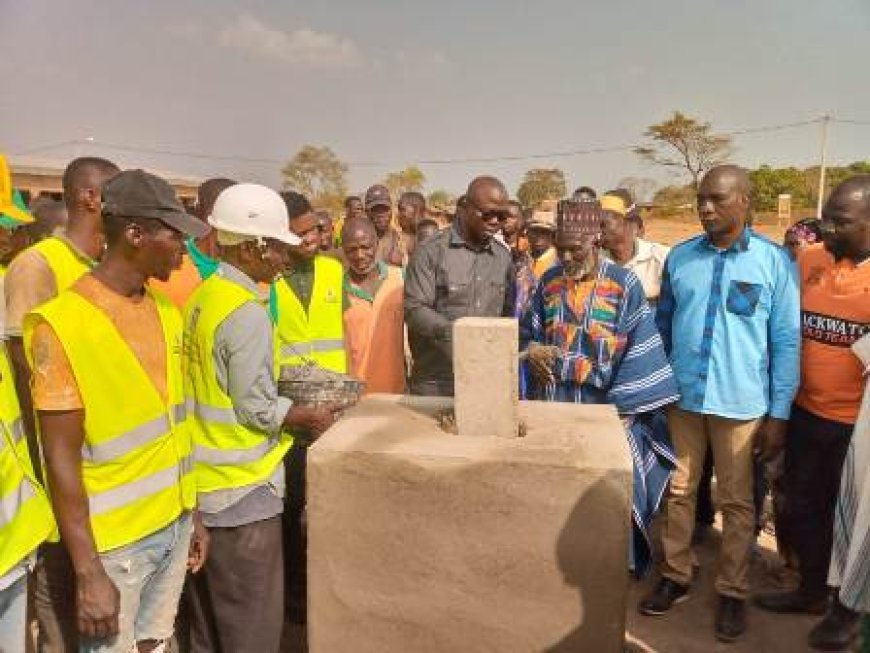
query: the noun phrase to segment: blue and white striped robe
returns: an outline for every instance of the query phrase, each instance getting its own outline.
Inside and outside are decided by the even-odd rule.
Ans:
[[[547,388],[532,388],[532,398],[554,401],[596,404],[614,404],[624,421],[633,462],[633,534],[629,560],[630,569],[639,577],[649,568],[651,549],[649,526],[659,507],[676,462],[669,435],[663,408],[679,399],[677,383],[667,359],[659,333],[639,279],[630,271],[605,260],[599,264],[598,276],[615,282],[624,289],[616,310],[615,332],[625,337],[625,346],[613,356],[603,354],[602,349],[585,340],[553,369],[558,383]],[[521,348],[525,349],[530,342],[549,345],[547,319],[568,319],[579,325],[585,316],[574,315],[563,296],[564,305],[555,318],[551,309],[549,318],[544,306],[552,305],[552,298],[546,296],[548,281],[563,274],[561,265],[556,265],[543,275],[533,295],[529,308],[520,321]],[[583,384],[575,383],[572,362],[583,357],[592,363],[592,368]]]

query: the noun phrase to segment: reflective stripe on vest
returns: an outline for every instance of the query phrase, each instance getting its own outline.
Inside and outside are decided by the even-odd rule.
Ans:
[[[275,282],[275,295],[277,304],[276,341],[276,365],[300,365],[311,359],[323,368],[342,373],[346,372],[346,357],[344,349],[343,328],[343,271],[340,263],[329,257],[319,255],[314,258],[314,280],[309,306],[305,309],[286,280],[282,278]]]
[[[54,521],[48,498],[34,475],[27,441],[22,422],[9,359],[4,345],[0,344],[0,578],[28,557],[50,535],[54,527]]]
[[[102,553],[137,541],[166,526],[195,504],[195,487],[190,461],[191,445],[186,416],[181,369],[182,325],[177,309],[164,296],[148,291],[157,308],[166,352],[166,398],[161,395],[127,343],[123,339],[107,315],[73,290],[67,290],[26,317],[24,326],[26,350],[32,357],[32,332],[41,317],[53,328],[64,349],[76,379],[84,410],[84,441],[82,451],[82,481],[89,500],[91,526],[98,551]]]
[[[249,302],[265,311],[255,294],[238,284],[225,278],[220,270],[198,287],[185,307],[185,348],[187,359],[186,393],[189,418],[194,445],[195,472],[198,492],[204,494],[263,483],[272,477],[292,443],[292,438],[286,433],[277,438],[249,427],[239,422],[231,399],[218,382],[215,360],[215,335],[222,323],[234,312]],[[272,338],[272,331],[268,330],[263,337]]]

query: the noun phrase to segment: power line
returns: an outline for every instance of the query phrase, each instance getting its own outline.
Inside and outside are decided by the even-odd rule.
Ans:
[[[90,145],[113,150],[144,154],[183,157],[201,160],[222,161],[267,165],[284,165],[286,160],[262,157],[212,154],[176,150],[167,148],[152,148],[99,141],[93,138],[64,141],[30,148],[16,152],[16,156],[51,150],[69,146]],[[634,151],[637,145],[626,145],[599,146],[538,153],[481,157],[466,157],[417,160],[416,165],[447,165],[509,162],[531,160],[565,158],[597,154]],[[802,121],[726,130],[719,133],[726,136],[737,136],[781,131],[819,124],[824,118],[815,118]],[[407,165],[408,161],[352,161],[347,164],[353,167],[386,167]],[[869,121],[830,118],[832,122],[863,125],[870,125]]]

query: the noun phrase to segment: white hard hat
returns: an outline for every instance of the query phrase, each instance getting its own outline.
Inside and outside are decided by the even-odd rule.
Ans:
[[[299,245],[302,241],[297,235],[290,231],[288,212],[284,201],[276,191],[258,184],[242,183],[228,187],[219,194],[207,222],[217,230],[243,235],[275,239],[291,245]]]

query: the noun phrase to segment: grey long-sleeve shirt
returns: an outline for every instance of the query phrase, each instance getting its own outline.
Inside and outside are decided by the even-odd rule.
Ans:
[[[513,291],[512,259],[508,248],[492,239],[481,251],[467,244],[455,225],[420,243],[407,268],[404,289],[404,311],[409,333],[409,342],[413,359],[411,390],[414,394],[444,396],[453,395],[452,322],[461,317],[512,317]]]
[[[278,438],[286,415],[292,404],[289,399],[279,396],[274,371],[273,328],[267,309],[263,305],[247,302],[231,313],[218,328],[215,334],[214,360],[218,384],[231,397],[238,422],[263,433],[263,438]],[[199,506],[205,525],[211,527],[232,527],[266,519],[282,513],[285,489],[284,466],[279,463],[271,478],[260,484],[214,492],[200,496]],[[226,263],[221,263],[216,274],[255,293],[259,293],[256,283],[241,271]]]

